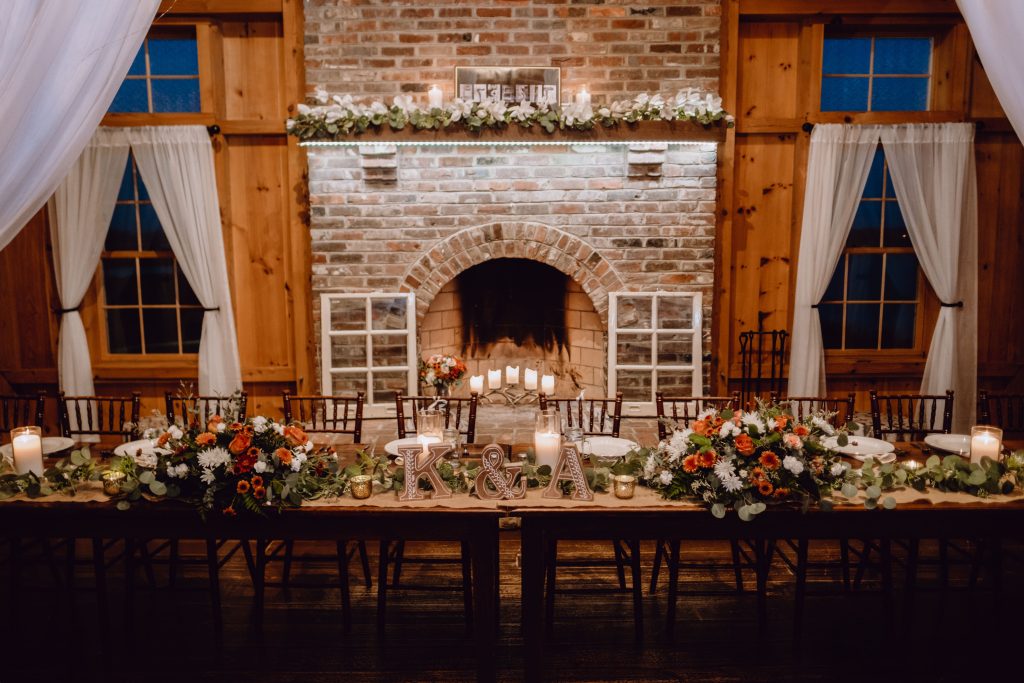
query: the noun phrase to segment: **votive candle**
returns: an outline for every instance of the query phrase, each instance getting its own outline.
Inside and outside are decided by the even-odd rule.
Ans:
[[[555,389],[555,380],[553,375],[543,375],[541,379],[541,391],[548,396],[554,395]]]
[[[473,393],[482,394],[483,392],[484,379],[482,375],[475,375],[470,377],[470,391]]]
[[[971,439],[970,462],[980,462],[983,457],[988,457],[994,460],[999,460],[1001,450],[1002,430],[996,427],[988,426],[974,426],[971,431]]]
[[[16,427],[10,432],[12,441],[13,462],[15,471],[19,475],[31,472],[40,477],[44,474],[41,440],[41,430],[38,426]]]
[[[535,391],[538,386],[538,375],[536,370],[531,368],[526,368],[524,371],[524,389],[530,391]]]
[[[440,87],[435,84],[430,87],[428,91],[428,103],[430,109],[438,109],[443,107],[443,93]]]
[[[590,93],[586,89],[586,87],[582,87],[575,97],[575,102],[578,107],[587,107],[591,105],[591,97]]]
[[[501,389],[502,374],[500,369],[487,370],[488,382],[488,389]]]
[[[520,367],[518,366],[506,366],[505,373],[505,380],[508,385],[515,385],[519,383]]]

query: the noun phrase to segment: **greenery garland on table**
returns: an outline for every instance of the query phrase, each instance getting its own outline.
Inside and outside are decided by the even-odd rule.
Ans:
[[[351,95],[330,95],[318,87],[312,105],[298,104],[296,116],[286,121],[287,132],[303,141],[336,141],[373,129],[404,130],[408,125],[415,130],[436,130],[462,127],[473,132],[489,129],[502,129],[515,124],[526,130],[538,126],[549,134],[559,130],[590,130],[597,126],[609,128],[625,123],[644,121],[668,121],[691,122],[706,125],[721,124],[731,128],[735,118],[723,110],[721,96],[688,89],[671,96],[641,94],[633,98],[596,106],[571,104],[556,106],[524,102],[510,106],[502,101],[485,100],[471,103],[457,97],[443,107],[423,109],[408,95],[397,95],[390,106],[379,100],[366,104],[355,101]]]

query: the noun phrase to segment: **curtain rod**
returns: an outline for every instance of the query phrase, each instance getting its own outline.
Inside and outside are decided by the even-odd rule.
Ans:
[[[811,133],[816,125],[810,122],[804,122],[801,126],[801,130],[806,133]],[[976,120],[978,121],[965,121],[969,123],[974,123],[977,129],[983,129],[985,125],[984,121]],[[902,125],[914,125],[912,124],[892,124],[897,126]]]

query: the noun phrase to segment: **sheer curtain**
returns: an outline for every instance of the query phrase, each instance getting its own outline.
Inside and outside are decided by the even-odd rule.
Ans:
[[[99,128],[95,133],[49,201],[49,218],[56,285],[62,309],[59,335],[58,356],[59,381],[61,390],[70,395],[95,395],[87,336],[78,309],[96,271],[114,209],[129,150],[128,136],[124,129],[109,129]]]
[[[954,430],[964,433],[974,421],[977,365],[977,195],[974,159],[974,125],[967,123],[909,125],[883,128],[881,137],[894,188],[917,257],[924,273],[942,304],[929,349],[921,390],[925,394],[940,394],[951,388],[955,391]]]
[[[242,388],[240,366],[228,279],[211,145],[207,130],[200,125],[129,128],[131,144],[141,177],[147,188],[155,210],[181,269],[205,310],[199,353],[199,391],[201,395],[228,395]]]
[[[6,0],[0,4],[0,130],[0,249],[7,245],[60,184],[85,147],[113,99],[155,16],[159,0]]]
[[[1020,46],[1021,37],[1024,33],[1024,3],[1019,0],[957,0],[986,73],[1001,104],[1019,138],[1024,140],[1024,81],[1021,76],[1024,72],[1024,51]]]
[[[788,393],[792,396],[825,396],[824,351],[819,317],[816,306],[825,292],[839,260],[863,192],[879,138],[879,126],[855,126],[844,124],[819,124],[814,127],[811,138],[797,271],[791,347]]]

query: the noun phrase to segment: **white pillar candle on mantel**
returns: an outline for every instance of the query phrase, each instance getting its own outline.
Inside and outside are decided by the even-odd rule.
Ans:
[[[443,93],[439,86],[435,84],[430,87],[428,91],[428,104],[430,109],[438,109],[443,107]]]
[[[538,375],[536,370],[531,368],[526,368],[524,371],[524,389],[528,391],[535,391],[538,386]]]
[[[19,475],[31,472],[39,477],[43,476],[44,472],[41,441],[41,429],[36,426],[14,428],[11,432],[14,471]]]
[[[470,377],[470,389],[471,393],[483,394],[484,379],[483,375],[475,375]]]
[[[506,366],[505,373],[505,380],[508,385],[515,385],[519,383],[520,367],[518,366]]]
[[[983,457],[987,457],[998,462],[1001,452],[1002,430],[996,427],[988,426],[974,426],[971,431],[970,462],[975,463],[980,463]]]
[[[591,96],[584,86],[575,96],[575,104],[579,107],[589,107],[591,104]]]
[[[500,389],[502,380],[501,379],[502,374],[500,369],[489,370],[487,371],[488,383],[488,389]]]
[[[543,375],[541,379],[541,392],[548,396],[553,396],[555,391],[555,380],[553,375]]]

